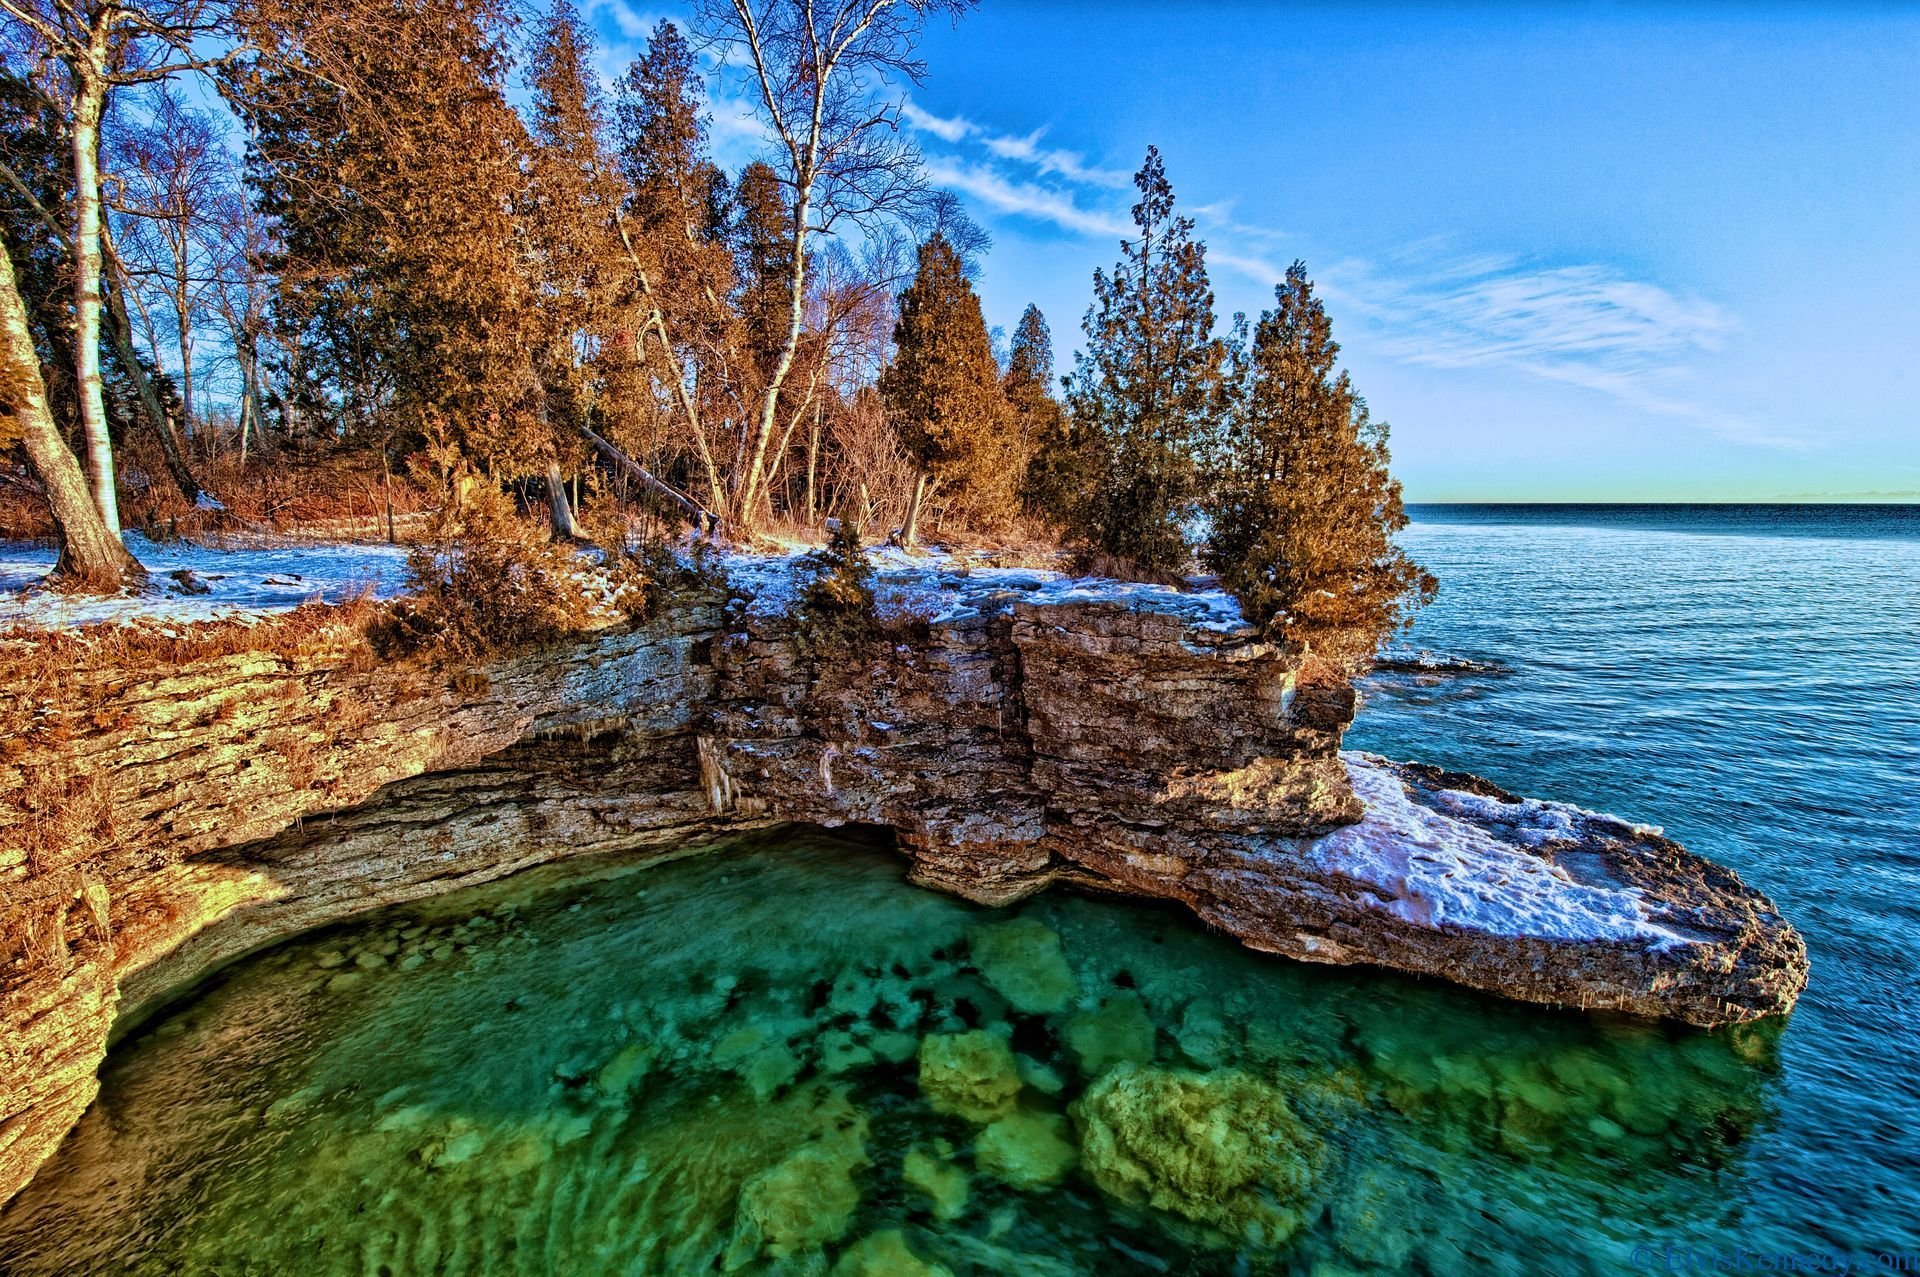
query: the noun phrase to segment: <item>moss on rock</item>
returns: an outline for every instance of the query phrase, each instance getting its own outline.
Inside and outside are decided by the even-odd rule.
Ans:
[[[936,1111],[984,1124],[1011,1113],[1021,1084],[1014,1055],[1006,1039],[981,1029],[955,1034],[928,1034],[919,1048],[919,1083],[923,1094]]]
[[[1327,1156],[1324,1143],[1298,1121],[1277,1088],[1239,1070],[1201,1074],[1120,1063],[1094,1083],[1073,1107],[1080,1130],[1083,1169],[1104,1192],[1128,1204],[1149,1206],[1201,1225],[1212,1233],[1258,1245],[1282,1244],[1305,1224],[1311,1196]]]
[[[980,1169],[1015,1188],[1031,1190],[1057,1185],[1077,1161],[1076,1149],[1070,1139],[1066,1120],[1061,1114],[1017,1112],[993,1122],[982,1131],[975,1145],[975,1162]]]

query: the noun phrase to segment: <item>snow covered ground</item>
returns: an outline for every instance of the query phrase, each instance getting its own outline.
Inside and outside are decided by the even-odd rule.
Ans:
[[[874,567],[876,603],[883,613],[913,612],[937,624],[977,617],[982,607],[1002,607],[1009,592],[1032,604],[1104,602],[1175,617],[1196,628],[1231,634],[1246,627],[1237,602],[1220,590],[1180,590],[1169,586],[1072,575],[1043,569],[981,566],[964,556],[933,550],[911,556],[891,544],[867,548]],[[802,553],[770,555],[728,554],[718,559],[735,591],[752,598],[750,612],[762,615],[782,615],[791,609],[803,579]]]
[[[23,625],[57,630],[91,623],[148,620],[164,623],[223,619],[283,611],[316,599],[337,603],[370,589],[381,598],[403,593],[406,547],[326,543],[218,550],[186,542],[156,543],[134,532],[125,537],[130,550],[151,574],[147,592],[102,598],[54,594],[34,587],[52,567],[56,556],[51,548],[0,542],[0,628]],[[187,582],[174,575],[181,572],[192,574]]]
[[[1380,909],[1423,927],[1451,926],[1495,934],[1571,941],[1604,940],[1644,943],[1663,949],[1690,942],[1687,936],[1655,920],[1655,909],[1638,889],[1582,884],[1563,868],[1527,850],[1558,840],[1579,841],[1578,819],[1590,814],[1568,805],[1525,799],[1514,803],[1443,789],[1431,795],[1439,810],[1417,803],[1384,758],[1348,750],[1342,756],[1355,792],[1367,808],[1363,820],[1303,845],[1306,854],[1322,870],[1336,872],[1374,888]],[[1524,847],[1494,837],[1481,823],[1485,819],[1513,829]]]

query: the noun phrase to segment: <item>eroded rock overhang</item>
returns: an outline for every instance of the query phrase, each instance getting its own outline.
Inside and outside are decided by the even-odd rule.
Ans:
[[[111,802],[112,844],[0,852],[0,912],[10,938],[57,923],[64,951],[8,954],[0,1077],[0,1198],[17,1190],[89,1102],[115,1013],[148,1004],[241,953],[308,928],[566,856],[618,851],[674,854],[719,834],[787,821],[892,826],[917,882],[991,904],[1062,883],[1175,901],[1254,948],[1311,961],[1379,965],[1533,1002],[1622,1011],[1710,1026],[1787,1011],[1807,979],[1804,944],[1763,895],[1652,831],[1562,805],[1519,799],[1474,778],[1340,752],[1352,688],[1309,654],[1260,639],[1221,596],[1005,571],[890,570],[881,576],[881,625],[869,641],[825,653],[805,642],[791,612],[791,560],[759,560],[719,585],[685,591],[651,621],[459,671],[241,656],[151,675],[120,670],[100,692],[114,712],[91,717],[27,767],[86,769]]]

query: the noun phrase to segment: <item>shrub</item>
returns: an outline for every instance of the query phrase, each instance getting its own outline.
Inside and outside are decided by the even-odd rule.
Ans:
[[[825,547],[804,557],[800,566],[802,583],[797,612],[801,635],[818,652],[851,652],[873,636],[877,626],[872,564],[864,551],[857,527],[847,519],[835,524]]]
[[[384,656],[430,649],[455,660],[474,659],[496,651],[532,644],[588,627],[595,609],[572,548],[553,541],[544,524],[520,518],[509,495],[456,463],[447,469],[441,506],[430,519],[422,540],[408,553],[407,574],[412,597],[395,605],[389,623],[375,636]]]

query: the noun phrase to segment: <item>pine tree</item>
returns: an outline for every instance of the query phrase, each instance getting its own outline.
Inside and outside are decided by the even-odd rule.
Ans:
[[[1023,313],[1010,343],[1008,366],[1001,385],[1012,415],[1019,451],[1029,458],[1021,484],[1022,504],[1031,513],[1060,525],[1068,524],[1077,508],[1084,467],[1075,441],[1069,433],[1069,418],[1053,391],[1054,355],[1049,327],[1039,307],[1030,304]]]
[[[290,0],[256,0],[246,9],[249,39],[262,55],[234,71],[229,87],[254,127],[252,182],[282,248],[274,264],[282,279],[276,317],[283,341],[303,356],[304,403],[350,433],[418,432],[430,417],[451,422],[465,454],[497,474],[521,474],[537,468],[546,451],[544,427],[536,428],[525,322],[535,309],[525,287],[516,208],[522,207],[528,138],[505,98],[507,10],[495,0],[369,0],[350,14],[319,14]]]
[[[769,379],[778,360],[790,310],[791,287],[792,211],[776,172],[765,163],[756,161],[742,170],[734,195],[733,245],[738,292],[736,302],[744,329],[744,346],[748,362],[760,385]]]
[[[1217,408],[1224,347],[1214,336],[1213,298],[1205,268],[1204,245],[1194,239],[1192,219],[1173,215],[1174,198],[1158,150],[1151,147],[1134,181],[1142,196],[1132,211],[1139,238],[1122,243],[1122,258],[1111,275],[1095,271],[1095,299],[1082,324],[1088,342],[1076,365],[1069,402],[1077,428],[1086,430],[1091,470],[1084,520],[1087,535],[1096,548],[1147,569],[1173,572],[1187,561],[1185,530],[1199,494],[1198,454]]]
[[[1388,475],[1387,428],[1373,421],[1338,361],[1330,323],[1301,262],[1294,263],[1275,293],[1276,307],[1262,314],[1237,381],[1207,508],[1212,531],[1203,556],[1251,621],[1349,660],[1371,654],[1381,638],[1432,597],[1437,584],[1395,545],[1391,535],[1407,524],[1399,484]]]
[[[734,268],[727,238],[728,184],[709,152],[703,85],[693,51],[676,25],[663,21],[653,29],[644,55],[633,62],[616,86],[615,111],[618,160],[629,190],[625,215],[631,241],[647,272],[646,308],[658,307],[660,323],[635,329],[636,342],[610,348],[632,358],[627,369],[608,368],[618,392],[610,397],[609,435],[622,445],[659,462],[674,478],[705,487],[708,507],[724,511],[727,493],[720,467],[731,454],[729,420],[742,411],[729,394],[731,354],[738,341],[732,302]],[[674,430],[654,405],[675,402],[684,408]],[[664,358],[660,342],[671,342],[672,360]],[[680,386],[654,387],[678,375]]]
[[[936,233],[920,247],[916,277],[900,298],[893,359],[880,377],[880,390],[895,429],[921,472],[902,539],[912,546],[921,498],[930,485],[946,490],[969,518],[982,523],[1000,522],[1012,514],[1016,498],[1015,487],[1024,464],[979,302],[967,279],[963,260],[942,235]]]
[[[528,318],[534,373],[538,383],[537,413],[549,427],[544,473],[555,535],[580,536],[564,483],[562,459],[572,468],[583,460],[577,427],[591,424],[599,390],[596,362],[610,324],[613,286],[620,273],[614,217],[623,192],[602,145],[606,114],[592,70],[592,40],[571,0],[557,0],[531,49],[532,156],[522,221],[527,228],[527,270],[540,304]]]

